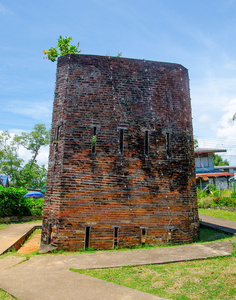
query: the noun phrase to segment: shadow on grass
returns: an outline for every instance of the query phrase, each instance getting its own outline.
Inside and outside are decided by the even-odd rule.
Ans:
[[[197,242],[200,243],[218,241],[220,240],[229,238],[233,236],[233,234],[226,233],[216,229],[210,228],[206,226],[201,225],[200,228],[200,240]]]

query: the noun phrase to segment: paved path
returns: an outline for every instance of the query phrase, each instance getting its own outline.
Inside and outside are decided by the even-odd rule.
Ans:
[[[148,294],[90,277],[69,271],[70,268],[80,269],[91,268],[101,268],[131,265],[159,264],[182,261],[229,255],[232,251],[232,247],[230,241],[221,242],[164,248],[158,248],[154,249],[116,252],[99,252],[90,254],[68,255],[42,255],[36,256],[24,261],[23,257],[8,256],[0,260],[0,287],[22,300],[44,300],[46,299],[75,300],[79,299],[88,300],[152,300],[161,298]]]
[[[225,232],[233,234],[236,233],[236,221],[231,221],[219,218],[217,218],[200,214],[199,217],[202,221],[202,224],[206,226],[221,230]]]
[[[24,259],[10,256],[0,260],[0,287],[22,300],[42,300],[46,299],[75,300],[81,299],[86,300],[152,300],[161,298],[97,279],[69,271],[70,268],[82,269],[89,268],[100,268],[130,265],[157,264],[189,260],[228,255],[231,253],[232,249],[230,242],[217,242],[219,243],[199,244],[166,248],[158,248],[154,249],[116,252],[101,252],[89,254],[69,255],[57,255],[35,256],[24,262],[17,264]]]
[[[21,239],[28,235],[29,233],[33,231],[35,227],[43,225],[40,223],[24,223],[22,224],[12,224],[0,230],[0,255],[12,248],[15,244],[20,243]]]

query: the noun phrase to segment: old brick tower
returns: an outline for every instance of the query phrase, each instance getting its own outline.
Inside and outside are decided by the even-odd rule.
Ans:
[[[142,244],[179,243],[188,243],[198,236],[199,227],[197,207],[192,127],[188,72],[182,65],[124,58],[84,55],[66,55],[58,59],[57,75],[54,104],[47,187],[45,199],[42,238],[42,244],[52,244],[60,249],[77,250],[82,248],[109,249],[120,247],[134,247]]]

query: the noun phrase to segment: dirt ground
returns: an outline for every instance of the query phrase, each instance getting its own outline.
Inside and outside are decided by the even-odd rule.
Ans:
[[[17,252],[18,253],[24,254],[25,253],[30,253],[35,251],[39,249],[40,247],[40,245],[41,233],[36,233],[38,234],[34,234],[29,240],[27,240]]]

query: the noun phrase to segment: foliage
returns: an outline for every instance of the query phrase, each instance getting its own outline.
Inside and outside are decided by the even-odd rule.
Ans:
[[[207,190],[200,191],[202,190],[198,189],[197,188],[198,207],[201,208],[212,208],[220,206],[223,207],[236,207],[236,193],[232,191],[228,190],[223,190],[221,191],[218,189],[213,185],[209,185]]]
[[[218,198],[213,198],[214,203],[218,206],[231,207],[236,207],[236,198],[226,197],[216,197]]]
[[[224,159],[220,156],[216,154],[213,154],[214,164],[214,166],[229,166],[229,163],[227,159],[223,160]]]
[[[42,146],[48,145],[50,141],[50,131],[47,131],[44,124],[36,124],[33,129],[30,133],[24,132],[20,135],[16,135],[12,139],[8,131],[0,132],[0,163],[1,173],[9,176],[11,184],[16,187],[34,188],[41,188],[46,186],[47,171],[44,165],[40,166],[37,163],[37,157]],[[30,160],[24,164],[23,160],[19,158],[18,153],[19,146],[23,146],[33,154]]]
[[[41,188],[46,186],[47,174],[47,170],[44,165],[40,166],[35,163],[34,164],[28,163],[20,170],[18,178],[19,179],[15,181],[15,186],[20,187],[18,186],[23,186],[28,188],[33,189]]]
[[[2,174],[5,174],[10,177],[12,181],[16,181],[19,180],[19,172],[22,168],[23,160],[18,157],[17,151],[19,146],[11,137],[8,131],[7,130],[0,133],[0,169]]]
[[[14,141],[15,141],[20,145],[21,145],[31,152],[33,154],[32,158],[30,162],[30,169],[34,163],[37,162],[36,159],[38,155],[40,148],[49,144],[50,140],[50,131],[47,131],[45,125],[43,124],[37,124],[35,125],[34,125],[33,129],[30,133],[24,132],[21,133],[21,135],[17,135],[14,137]]]
[[[95,148],[96,142],[96,135],[93,135],[92,142],[92,144]]]
[[[13,216],[19,216],[30,215],[30,211],[28,203],[28,199],[23,197],[27,192],[28,191],[23,188],[14,188],[10,187],[8,188],[4,188],[0,185],[0,217]]]
[[[197,149],[199,147],[198,142],[198,140],[196,139],[193,140],[194,144],[194,149]]]
[[[57,39],[58,43],[57,47],[52,47],[47,50],[45,50],[42,52],[46,55],[42,58],[45,58],[53,62],[55,62],[58,57],[68,54],[74,54],[82,52],[79,49],[78,51],[79,43],[75,46],[76,45],[70,45],[70,43],[72,39],[71,37],[65,37],[59,36],[59,39]]]
[[[44,202],[43,198],[37,199],[22,197],[28,192],[26,189],[22,188],[14,188],[12,187],[4,188],[0,185],[0,217],[20,216],[41,215],[42,213],[43,202]]]

